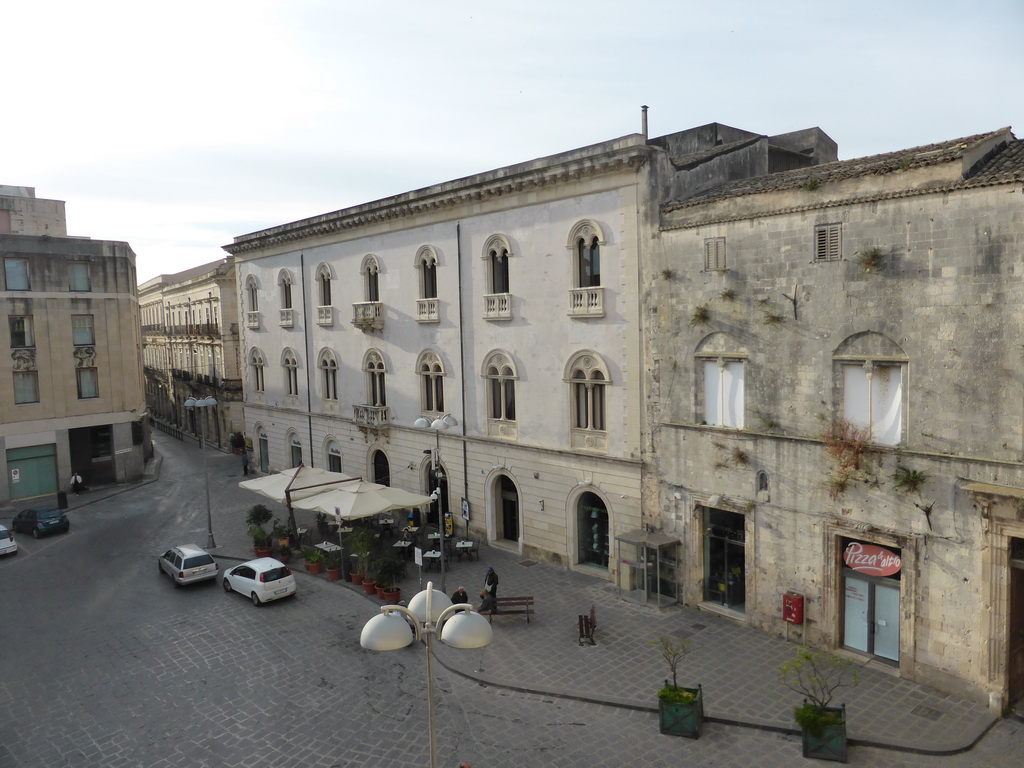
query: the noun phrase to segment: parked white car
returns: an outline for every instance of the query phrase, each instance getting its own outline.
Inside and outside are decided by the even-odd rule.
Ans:
[[[225,592],[235,591],[251,599],[255,606],[295,594],[296,590],[296,579],[288,567],[274,558],[266,557],[245,562],[226,571],[222,581]]]
[[[169,550],[158,557],[158,565],[161,573],[166,573],[171,576],[177,586],[215,578],[220,568],[209,553],[195,545],[183,545]]]
[[[11,531],[4,526],[0,524],[0,555],[9,554],[15,554],[18,550],[18,546]]]

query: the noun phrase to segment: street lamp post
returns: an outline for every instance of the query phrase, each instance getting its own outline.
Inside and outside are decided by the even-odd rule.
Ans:
[[[207,462],[205,447],[206,442],[203,425],[205,418],[202,414],[197,412],[196,416],[199,423],[199,433],[204,471],[204,480],[206,499],[208,531],[207,549],[216,548],[212,524],[212,517]],[[198,400],[190,396],[184,403],[184,408],[197,409],[217,406],[217,401],[213,396]]]
[[[396,650],[407,647],[413,640],[426,640],[428,710],[431,768],[437,768],[436,719],[433,669],[432,665],[433,653],[432,642],[435,634],[443,644],[459,649],[476,649],[488,646],[492,638],[492,628],[488,621],[468,604],[453,605],[449,597],[442,592],[434,590],[432,582],[428,582],[427,587],[412,598],[407,608],[399,605],[386,605],[381,607],[381,613],[370,619],[363,627],[360,638],[360,645],[368,650],[385,651]]]
[[[421,429],[432,429],[435,433],[435,448],[432,461],[432,466],[437,484],[439,524],[440,573],[441,577],[441,591],[446,593],[446,584],[445,580],[446,570],[445,558],[446,552],[445,540],[446,530],[444,515],[445,500],[440,500],[441,492],[441,479],[442,473],[439,456],[439,440],[441,432],[458,425],[457,421],[450,413],[446,413],[432,421],[422,416],[413,422],[415,427]]]

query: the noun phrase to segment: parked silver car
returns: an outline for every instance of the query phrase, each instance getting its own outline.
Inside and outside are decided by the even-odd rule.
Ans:
[[[196,545],[182,545],[168,550],[158,557],[159,568],[161,573],[166,573],[171,576],[177,586],[215,578],[220,568],[211,555]]]
[[[9,554],[14,554],[18,551],[18,546],[11,531],[7,529],[4,525],[0,524],[0,555]]]

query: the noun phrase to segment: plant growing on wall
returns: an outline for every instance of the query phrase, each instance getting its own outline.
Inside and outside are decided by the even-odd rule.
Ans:
[[[927,473],[921,471],[910,469],[901,465],[897,465],[893,476],[894,486],[897,490],[909,493],[919,493],[920,489],[928,479]]]
[[[821,437],[827,454],[832,461],[833,467],[828,480],[829,495],[834,501],[847,490],[849,483],[861,475],[861,460],[869,448],[869,435],[867,430],[856,426],[844,419],[835,420]]]
[[[691,326],[702,325],[707,323],[710,319],[710,310],[707,304],[699,304],[695,309],[689,323]]]
[[[814,191],[818,189],[820,185],[820,181],[818,177],[812,176],[806,179],[801,187],[806,191]]]
[[[856,257],[856,261],[865,272],[869,273],[877,270],[881,267],[884,254],[881,248],[875,247],[869,247],[859,251]]]
[[[672,279],[674,276],[674,270],[666,268],[661,271],[660,275],[662,279],[667,281]]]
[[[720,292],[720,296],[721,300],[726,301],[733,301],[735,298],[735,292],[731,289],[725,289]]]

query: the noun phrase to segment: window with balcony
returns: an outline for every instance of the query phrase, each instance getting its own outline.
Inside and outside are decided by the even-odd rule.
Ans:
[[[417,370],[421,383],[421,412],[441,414],[445,411],[443,383],[445,373],[442,362],[438,354],[433,351],[424,351],[420,356],[417,362]]]
[[[376,256],[371,253],[363,258],[360,270],[363,282],[364,301],[353,305],[353,324],[365,331],[379,330],[383,329],[384,323],[383,307],[380,298],[379,282],[380,264]]]
[[[69,263],[69,290],[75,292],[91,292],[90,266],[89,262],[83,261],[74,261]]]
[[[517,438],[515,383],[518,378],[517,371],[511,356],[506,352],[498,350],[493,352],[486,358],[482,373],[487,385],[487,400],[488,432],[489,436],[513,439]]]
[[[417,251],[415,266],[419,272],[420,292],[420,297],[417,302],[417,320],[422,323],[439,322],[439,310],[437,276],[437,253],[432,246],[424,245]]]
[[[289,328],[293,327],[293,279],[291,273],[287,270],[281,270],[278,277],[278,283],[280,291],[280,327]]]
[[[577,353],[570,361],[565,370],[565,380],[569,386],[571,422],[571,444],[573,448],[588,450],[607,451],[606,411],[606,388],[610,382],[607,367],[600,355],[588,351]]]
[[[379,426],[384,424],[388,421],[386,383],[386,368],[382,354],[377,349],[371,349],[365,354],[363,362],[363,369],[365,377],[366,403],[362,405],[355,405],[355,419],[357,423],[372,426]]]
[[[28,291],[30,287],[29,281],[28,260],[20,258],[4,258],[5,284],[6,290],[11,291]]]
[[[260,329],[259,300],[259,286],[255,277],[251,275],[246,278],[246,287],[245,291],[248,305],[245,312],[246,322],[246,327],[252,329]]]
[[[572,317],[604,317],[604,292],[601,275],[601,249],[605,241],[603,234],[597,223],[591,220],[584,220],[577,223],[570,233],[567,245],[573,259],[573,286],[570,290],[568,314]]]
[[[484,296],[484,320],[506,320],[512,318],[512,307],[510,289],[510,268],[509,264],[512,253],[511,244],[506,236],[498,234],[490,236],[485,245],[483,255],[487,268],[487,292]]]
[[[86,346],[95,344],[95,339],[93,319],[93,315],[72,315],[72,328],[73,344],[76,346]]]
[[[316,277],[318,298],[317,315],[317,323],[321,326],[333,326],[334,320],[334,312],[332,294],[333,273],[330,266],[322,262],[317,269]]]

